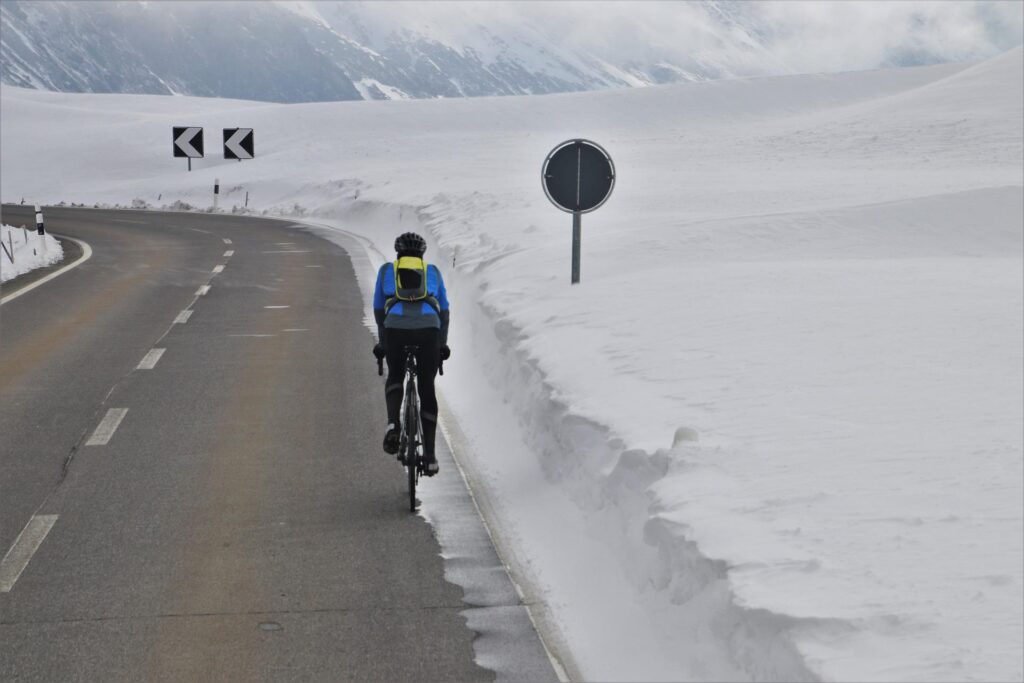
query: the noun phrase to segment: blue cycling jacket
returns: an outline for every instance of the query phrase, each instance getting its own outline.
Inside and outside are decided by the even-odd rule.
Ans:
[[[442,334],[441,344],[446,343],[449,308],[449,303],[442,275],[437,267],[427,263],[426,278],[426,293],[436,301],[437,307],[426,301],[396,301],[385,311],[389,299],[396,297],[396,287],[393,263],[385,263],[378,270],[375,287],[373,305],[378,325],[385,328],[404,329],[438,328]]]

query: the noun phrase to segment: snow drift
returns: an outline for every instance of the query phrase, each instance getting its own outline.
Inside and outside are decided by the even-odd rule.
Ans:
[[[34,229],[30,232],[23,226],[0,225],[0,240],[3,244],[3,248],[0,252],[0,282],[5,282],[37,268],[48,266],[59,262],[63,257],[63,250],[60,243],[50,235],[38,236]]]
[[[452,360],[442,383],[452,436],[505,549],[555,647],[572,670],[594,679],[1012,680],[1021,678],[1024,395],[1022,245],[1022,49],[979,64],[715,82],[602,93],[471,100],[280,105],[210,99],[50,94],[3,88],[3,200],[210,205],[214,177],[222,181],[222,207],[240,211],[247,191],[252,209],[310,219],[350,247],[355,234],[362,277],[387,254],[395,232],[412,227],[429,234],[432,258],[446,271],[453,301]],[[539,164],[554,144],[580,135],[598,141],[614,156],[619,176],[612,200],[584,221],[582,285],[569,287],[569,218],[549,206],[540,189]],[[190,175],[169,153],[170,126],[255,127],[257,160],[239,164],[208,157]]]

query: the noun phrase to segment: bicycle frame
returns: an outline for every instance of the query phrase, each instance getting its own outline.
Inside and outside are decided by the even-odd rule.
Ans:
[[[413,449],[417,456],[417,462],[413,465],[420,470],[419,450],[422,445],[422,422],[419,407],[419,399],[417,378],[416,347],[405,347],[405,376],[403,384],[403,398],[399,413],[401,417],[400,453],[405,454],[408,444],[409,432],[406,423],[409,416],[408,411],[413,407],[415,416]],[[411,399],[415,405],[408,405]]]

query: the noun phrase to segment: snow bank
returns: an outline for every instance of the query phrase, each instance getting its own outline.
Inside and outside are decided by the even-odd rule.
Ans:
[[[0,250],[0,282],[5,282],[37,268],[48,266],[59,262],[63,257],[63,251],[59,242],[50,235],[38,236],[34,229],[30,232],[24,228],[7,225],[0,225],[0,240],[3,244],[3,250]]]
[[[3,88],[3,199],[210,204],[214,177],[222,179],[222,207],[238,209],[249,191],[251,208],[313,220],[341,242],[363,245],[356,264],[364,284],[400,229],[421,229],[429,235],[431,257],[445,270],[454,304],[453,357],[442,383],[452,431],[504,549],[568,669],[599,680],[697,679],[1004,680],[1021,679],[1024,383],[1022,54],[1018,49],[981,64],[720,82],[534,98],[292,105],[133,96],[58,95]],[[597,140],[612,153],[620,177],[608,205],[584,218],[582,285],[569,287],[569,217],[552,209],[539,188],[539,162],[556,143],[579,135]],[[257,159],[239,164],[206,158],[189,175],[168,150],[169,127],[187,125],[256,127]],[[39,142],[73,116],[77,133],[57,150]]]

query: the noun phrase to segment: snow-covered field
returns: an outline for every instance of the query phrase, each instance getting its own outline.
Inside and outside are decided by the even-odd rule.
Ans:
[[[558,96],[461,100],[285,105],[177,97],[54,94],[3,88],[2,200],[210,205],[214,178],[221,178],[223,208],[242,206],[303,217],[346,245],[361,244],[360,276],[386,256],[396,231],[425,230],[453,297],[452,358],[442,382],[450,436],[552,643],[572,671],[592,679],[1020,680],[1023,675],[1024,360],[1022,49],[979,64],[729,81]],[[569,286],[570,218],[549,205],[540,188],[540,163],[554,145],[572,136],[594,138],[611,152],[619,174],[607,206],[583,218],[583,284]],[[237,163],[210,156],[190,173],[170,153],[171,125],[205,125],[211,153],[223,126],[255,127],[257,160]]]
[[[0,239],[4,248],[0,250],[0,282],[5,282],[32,270],[59,262],[63,256],[63,251],[59,242],[48,234],[41,236],[37,235],[34,224],[31,231],[22,226],[0,225]]]

